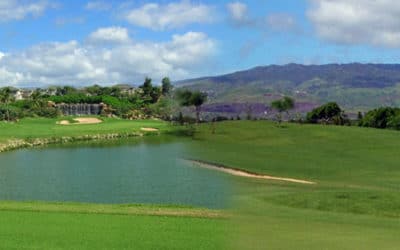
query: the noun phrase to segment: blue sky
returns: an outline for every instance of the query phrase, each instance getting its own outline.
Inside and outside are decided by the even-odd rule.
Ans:
[[[314,64],[361,62],[366,63],[397,63],[400,53],[400,4],[389,0],[372,1],[368,0],[271,0],[213,1],[209,0],[97,1],[60,0],[56,1],[38,0],[0,0],[0,86],[10,85],[21,86],[40,86],[54,84],[88,85],[92,84],[139,83],[148,75],[157,81],[164,76],[169,76],[174,80],[226,73],[262,65],[295,63]]]

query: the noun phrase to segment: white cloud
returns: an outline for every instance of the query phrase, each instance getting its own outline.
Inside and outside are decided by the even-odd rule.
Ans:
[[[127,29],[126,28],[118,27],[108,27],[104,28],[100,28],[94,32],[89,35],[88,40],[91,43],[128,43],[130,40],[129,34]]]
[[[196,66],[200,60],[200,62],[204,61],[207,57],[215,51],[215,42],[207,37],[207,35],[203,33],[193,32],[189,32],[183,35],[174,35],[172,41],[164,46],[162,54],[164,59],[167,63],[175,66],[176,67],[183,68],[189,66]]]
[[[125,13],[124,17],[129,23],[154,30],[162,30],[180,28],[193,23],[208,23],[212,21],[213,8],[207,5],[201,4],[195,4],[188,0],[184,0],[180,2],[175,2],[163,5],[156,3],[149,3],[142,6],[142,7],[130,10]]]
[[[36,17],[42,15],[44,11],[52,6],[48,1],[44,0],[29,1],[15,0],[0,0],[0,22],[2,21],[21,20],[29,16]]]
[[[248,11],[248,6],[245,4],[241,2],[230,2],[232,3],[228,3],[226,7],[227,7],[231,21],[232,21],[236,24],[241,25],[245,25],[249,23],[250,21],[250,19]]]
[[[282,32],[295,31],[299,29],[299,28],[295,19],[293,16],[287,13],[272,13],[265,17],[254,16],[249,13],[248,5],[242,2],[237,1],[235,2],[231,2],[226,5],[229,17],[229,21],[235,26],[241,28],[250,28],[258,30],[264,32],[271,30],[277,32]]]
[[[213,54],[216,48],[215,43],[205,33],[189,32],[182,35],[174,35],[170,41],[154,43],[148,42],[133,42],[118,44],[107,48],[96,46],[87,46],[76,41],[61,43],[56,42],[39,44],[23,51],[5,54],[0,61],[0,85],[28,85],[67,84],[88,84],[141,83],[146,75],[158,80],[165,76],[169,76],[173,79],[180,79],[191,76],[201,68],[206,67],[207,61]]]
[[[338,43],[349,44],[367,44],[376,46],[391,47],[400,47],[400,2],[391,0],[337,0],[333,1],[329,0],[310,0],[310,7],[308,11],[308,16],[314,25],[318,36],[326,40]]]
[[[5,54],[0,51],[0,62],[1,60],[5,55]]]
[[[110,10],[112,7],[112,5],[111,4],[104,1],[90,1],[92,2],[88,2],[85,7],[87,10],[102,11]]]

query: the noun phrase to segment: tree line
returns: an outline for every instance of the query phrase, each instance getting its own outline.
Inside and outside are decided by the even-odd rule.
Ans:
[[[46,89],[35,89],[25,98],[21,100],[16,100],[15,96],[16,90],[10,87],[0,88],[0,120],[13,121],[26,117],[46,117],[53,118],[61,115],[59,110],[55,106],[60,103],[71,104],[79,104],[83,103],[90,104],[97,104],[101,103],[105,104],[109,107],[107,115],[117,116],[123,118],[136,118],[157,117],[167,119],[172,107],[172,96],[173,86],[169,78],[165,76],[159,86],[153,85],[151,78],[146,78],[143,84],[136,88],[131,88],[118,86],[106,87],[95,85],[79,89],[74,87],[68,86],[51,87]]]
[[[109,107],[104,115],[110,115],[128,119],[136,119],[153,117],[168,120],[176,120],[181,123],[188,122],[201,122],[201,106],[208,101],[207,94],[200,91],[191,91],[187,89],[181,89],[175,90],[169,78],[165,76],[162,80],[160,85],[153,85],[151,78],[146,78],[138,88],[125,89],[120,86],[104,87],[97,85],[90,86],[80,89],[69,86],[63,86],[46,89],[35,89],[25,100],[15,100],[12,88],[8,87],[0,88],[0,120],[15,121],[24,117],[48,117],[53,118],[61,115],[59,110],[53,104],[78,104],[82,103],[93,104],[103,103]],[[400,130],[400,108],[383,107],[369,111],[364,114],[360,111],[356,121],[351,121],[341,107],[335,102],[326,103],[312,110],[302,117],[292,118],[290,113],[295,107],[295,99],[285,96],[281,99],[273,101],[270,105],[276,112],[276,122],[282,123],[284,115],[290,120],[302,123],[336,125],[357,125],[363,127]],[[193,107],[195,115],[195,120],[184,117],[179,107]],[[217,121],[227,120],[218,117]]]
[[[329,102],[318,107],[307,113],[305,120],[301,119],[296,121],[297,122],[315,124],[338,125],[356,125],[362,127],[366,127],[382,129],[389,129],[400,130],[400,108],[394,107],[382,107],[368,111],[364,114],[359,112],[356,120],[351,121],[343,109],[335,102]],[[287,97],[271,102],[271,107],[278,111],[277,118],[278,123],[281,123],[282,119],[282,113],[285,112],[289,118],[289,112],[295,107],[294,99]]]
[[[173,85],[168,77],[163,78],[160,85],[154,85],[151,78],[146,77],[142,85],[136,87],[138,88],[117,86],[105,87],[95,85],[82,88],[77,88],[70,86],[51,87],[46,89],[34,89],[25,99],[19,100],[14,99],[16,90],[9,87],[0,88],[0,121],[16,121],[25,117],[41,117],[54,118],[62,115],[56,104],[104,104],[107,108],[102,110],[102,115],[109,116],[114,116],[127,119],[135,119],[158,118],[166,120],[178,120],[182,123],[186,120],[191,121],[190,119],[183,117],[179,107],[194,107],[196,116],[195,122],[199,123],[201,119],[200,115],[201,107],[207,100],[207,94],[199,91],[181,90],[175,91]]]

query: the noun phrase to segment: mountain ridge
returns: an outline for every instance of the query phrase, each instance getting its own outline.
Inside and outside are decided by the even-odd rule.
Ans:
[[[359,110],[364,111],[381,106],[400,106],[400,64],[351,63],[343,64],[305,65],[292,63],[284,65],[277,65],[259,66],[244,70],[222,75],[183,80],[175,83],[180,87],[204,91],[210,95],[210,103],[259,103],[268,104],[273,100],[285,95],[293,96],[299,103],[312,103],[316,105],[331,101],[336,101],[346,109],[355,111]]]

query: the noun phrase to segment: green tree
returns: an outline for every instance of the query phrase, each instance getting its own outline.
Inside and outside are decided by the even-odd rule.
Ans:
[[[42,102],[41,98],[42,96],[41,89],[37,88],[39,89],[36,89],[31,93],[30,98],[32,102],[32,106],[35,108],[39,108],[41,105],[41,100]]]
[[[103,90],[102,90],[103,88],[101,86],[97,85],[92,85],[94,86],[89,86],[84,89],[85,91],[86,92],[93,96],[99,96],[103,94]]]
[[[9,87],[5,87],[0,90],[0,103],[2,103],[4,104],[2,108],[3,111],[1,112],[5,115],[3,115],[3,120],[5,120],[9,121],[14,118],[11,117],[14,112],[12,112],[12,110],[9,105],[13,100],[14,102],[14,97],[12,93],[12,89]]]
[[[153,104],[159,101],[160,98],[162,94],[162,91],[160,87],[154,86],[152,84],[152,79],[147,77],[146,78],[143,84],[138,88],[142,89],[142,97],[145,103],[148,103]]]
[[[176,107],[175,106],[176,103],[175,103],[173,99],[165,96],[162,96],[158,102],[153,104],[149,105],[149,107],[153,116],[155,116],[164,120],[171,120],[172,118],[172,114],[173,114]]]
[[[207,100],[207,94],[202,92],[198,91],[193,92],[189,90],[185,90],[181,91],[177,91],[177,97],[181,106],[187,106],[185,107],[193,106],[195,107],[196,115],[196,120],[198,124],[200,121],[200,117],[201,107]]]
[[[151,78],[147,77],[146,77],[144,82],[142,86],[138,87],[142,89],[144,95],[146,96],[150,96],[151,93],[153,89],[152,80]]]
[[[151,104],[152,102],[153,104],[158,102],[159,101],[161,96],[162,96],[162,92],[161,88],[157,87],[153,87],[150,93],[151,100]]]
[[[166,77],[162,79],[162,94],[165,96],[169,95],[172,90],[173,87],[169,78],[167,77]]]
[[[288,113],[287,114],[289,118],[289,111],[294,108],[295,104],[294,100],[291,98],[286,96],[282,99],[278,100],[272,102],[271,105],[272,108],[278,111],[278,116],[277,114],[278,122],[279,123],[283,122],[282,121],[282,113],[284,112]]]
[[[390,117],[387,123],[387,127],[392,129],[399,130],[400,130],[400,113],[398,110],[394,115]]]
[[[360,126],[367,127],[379,128],[384,129],[389,127],[390,128],[395,128],[400,127],[396,122],[400,120],[398,116],[400,115],[400,109],[398,108],[384,107],[376,109],[370,111],[366,113],[362,120],[359,123]]]
[[[12,89],[9,87],[5,87],[1,89],[0,90],[0,103],[8,104],[14,100],[14,98],[12,94]]]
[[[21,114],[20,109],[17,108],[7,104],[0,104],[0,120],[13,121],[14,121],[20,118]]]
[[[330,102],[314,109],[310,112],[307,115],[307,122],[312,123],[323,123],[328,124],[343,125],[349,122],[348,119],[344,113],[344,112],[337,103],[333,102]]]
[[[64,86],[62,87],[57,87],[56,90],[56,95],[58,96],[62,96],[66,95],[73,94],[77,93],[77,89],[71,86]]]

